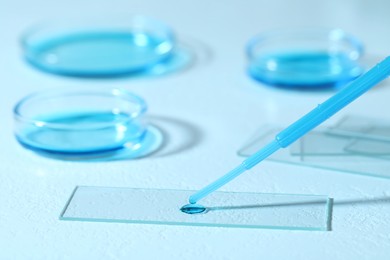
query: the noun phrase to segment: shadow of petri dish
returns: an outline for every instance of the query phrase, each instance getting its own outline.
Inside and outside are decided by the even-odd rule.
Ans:
[[[110,154],[105,154],[102,156],[91,157],[86,160],[81,158],[82,161],[91,162],[101,162],[125,160],[140,159],[145,157],[156,158],[170,156],[187,151],[195,147],[201,143],[204,135],[203,131],[195,125],[187,121],[180,119],[163,116],[155,116],[151,115],[146,118],[148,122],[148,126],[146,130],[146,134],[140,146],[136,147],[130,147],[115,151]]]
[[[187,50],[187,52],[192,53],[192,57],[193,57],[192,61],[188,67],[189,68],[206,66],[211,63],[211,62],[214,58],[214,52],[212,48],[210,46],[203,42],[197,39],[184,35],[178,40],[178,45],[181,46]]]
[[[177,45],[172,53],[171,57],[162,63],[156,64],[146,70],[140,71],[139,72],[127,75],[123,75],[123,77],[140,78],[158,78],[162,76],[165,76],[178,73],[184,73],[192,69],[200,67],[206,66],[212,61],[213,57],[213,53],[210,47],[203,43],[197,40],[187,37],[182,37],[177,41]]]
[[[187,121],[180,119],[163,116],[148,116],[148,119],[152,125],[158,126],[163,136],[162,143],[159,147],[150,157],[164,157],[173,155],[179,153],[181,153],[194,148],[202,142],[204,135],[203,131],[195,125]]]

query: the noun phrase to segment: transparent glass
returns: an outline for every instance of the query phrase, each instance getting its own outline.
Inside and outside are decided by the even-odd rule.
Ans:
[[[390,159],[390,142],[388,141],[366,140],[368,139],[355,139],[355,141],[351,143],[347,146],[345,148],[346,151],[353,154],[358,154],[366,156],[379,156],[384,159]]]
[[[281,87],[294,88],[319,88],[336,87],[341,86],[360,75],[363,71],[358,61],[362,54],[363,50],[363,45],[358,39],[350,35],[339,29],[304,29],[300,30],[283,30],[265,33],[256,36],[249,41],[246,48],[248,60],[248,71],[251,77],[263,83]]]
[[[343,118],[333,126],[329,128],[329,134],[354,137],[362,139],[367,139],[381,141],[390,141],[390,121],[381,119],[373,118],[351,115]]]
[[[294,143],[289,148],[291,155],[304,157],[305,156],[335,156],[339,155],[346,156],[354,156],[346,148],[350,146],[357,140],[354,138],[346,135],[342,136],[328,134],[328,130],[323,128],[319,128],[307,134],[298,140]]]
[[[275,194],[249,193],[219,192],[212,193],[201,202],[208,210],[201,214],[187,214],[180,211],[181,206],[188,203],[188,197],[195,191],[180,190],[136,189],[127,188],[93,187],[81,186],[76,188],[70,199],[66,205],[60,217],[61,220],[87,221],[116,222],[174,225],[235,227],[248,228],[292,229],[309,230],[330,230],[332,202],[327,196],[311,195]]]
[[[347,136],[345,132],[341,135],[329,134],[329,129],[322,129],[309,133],[290,146],[290,152],[292,156],[299,156],[303,159],[305,156],[307,161],[310,156],[362,156],[382,156],[382,159],[390,159],[390,157],[386,157],[386,155],[390,155],[390,142],[376,139],[357,138],[352,136]],[[350,160],[346,157],[343,159]],[[312,160],[318,160],[318,158],[314,159]],[[366,160],[368,159],[364,158],[362,159]]]
[[[143,99],[125,90],[115,89],[58,89],[40,92],[30,95],[21,100],[14,108],[15,135],[20,144],[27,148],[44,155],[67,159],[85,159],[108,155],[112,157],[116,152],[124,150],[128,153],[137,153],[144,148],[143,144],[151,146],[151,132],[145,122],[144,118],[147,107]]]
[[[320,128],[320,130],[313,131],[304,136],[298,141],[291,145],[290,151],[292,155],[301,156],[343,155],[344,156],[355,156],[356,154],[370,156],[381,156],[384,160],[386,155],[390,155],[390,123],[383,120],[357,116],[346,116],[334,125],[328,128]]]
[[[169,61],[175,47],[175,39],[172,30],[162,22],[145,16],[135,15],[136,16],[101,18],[74,18],[63,21],[51,21],[31,29],[23,35],[21,40],[25,58],[32,65],[44,71],[59,74],[70,76],[93,77],[103,77],[118,76],[143,72]]]
[[[390,178],[390,155],[374,156],[371,154],[359,152],[350,152],[351,149],[356,148],[356,138],[341,137],[336,135],[330,135],[328,129],[324,131],[318,129],[308,134],[302,139],[298,140],[296,144],[278,151],[267,159],[271,160],[291,164],[339,171],[376,177]],[[281,131],[281,127],[268,125],[261,128],[256,133],[237,153],[242,156],[248,157],[260,149],[274,139],[275,135]]]

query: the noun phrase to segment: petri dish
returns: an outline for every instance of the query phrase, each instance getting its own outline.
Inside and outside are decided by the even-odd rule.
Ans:
[[[246,47],[246,51],[249,63],[248,66],[248,72],[251,77],[262,83],[275,86],[287,88],[318,89],[335,87],[339,87],[356,78],[363,72],[363,68],[359,63],[359,59],[362,55],[363,51],[363,44],[355,37],[350,35],[339,29],[307,29],[305,30],[283,30],[265,33],[259,35],[252,38],[248,43]]]
[[[174,33],[169,26],[160,21],[144,16],[137,15],[125,17],[100,19],[89,18],[76,19],[46,23],[28,30],[22,37],[21,41],[25,59],[35,67],[46,72],[70,76],[89,77],[109,77],[140,73],[150,69],[155,66],[169,61],[173,54],[175,47]]]
[[[24,147],[45,156],[63,159],[94,159],[107,156],[117,157],[119,153],[125,152],[128,158],[143,156],[151,152],[148,147],[155,149],[159,129],[147,125],[144,118],[147,107],[143,99],[134,94],[122,89],[109,89],[93,90],[86,89],[82,90],[76,89],[58,89],[40,92],[27,96],[17,103],[14,109],[14,115],[15,127],[14,131],[17,141]]]

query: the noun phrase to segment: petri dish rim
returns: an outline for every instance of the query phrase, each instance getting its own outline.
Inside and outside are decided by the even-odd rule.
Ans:
[[[42,32],[46,29],[47,30],[56,29],[57,25],[66,28],[77,28],[80,24],[84,24],[84,26],[97,26],[93,23],[98,23],[98,25],[104,25],[110,28],[110,20],[112,24],[129,22],[133,21],[137,23],[143,21],[151,24],[154,26],[170,40],[173,42],[175,41],[175,34],[173,30],[170,26],[163,22],[157,19],[147,16],[139,14],[134,14],[136,15],[131,15],[115,17],[111,17],[107,18],[107,20],[100,17],[86,17],[88,18],[75,17],[71,19],[67,18],[66,20],[44,20],[37,23],[33,25],[24,31],[20,37],[19,41],[22,48],[28,48],[35,35]]]
[[[306,35],[310,34],[318,36],[319,35],[325,36],[327,35],[329,39],[331,35],[338,40],[344,40],[351,44],[351,46],[355,48],[354,54],[352,58],[356,59],[360,58],[364,51],[364,46],[362,42],[356,37],[348,33],[341,29],[335,28],[304,28],[300,29],[281,29],[272,31],[272,30],[260,33],[250,38],[245,47],[245,51],[248,58],[251,59],[256,58],[254,51],[254,49],[256,46],[276,37],[280,37],[284,38],[299,35]]]
[[[45,90],[33,93],[28,95],[20,100],[14,107],[13,111],[14,115],[14,119],[19,122],[30,124],[39,125],[54,129],[71,129],[76,130],[80,128],[66,124],[47,122],[47,121],[26,116],[20,111],[27,102],[36,102],[40,99],[44,100],[50,97],[58,97],[81,96],[90,96],[90,95],[106,97],[118,98],[137,104],[138,108],[135,112],[128,114],[128,118],[111,122],[98,124],[98,127],[95,123],[91,128],[96,129],[105,128],[112,125],[123,122],[127,122],[136,118],[144,114],[147,110],[147,106],[145,101],[140,97],[126,90],[117,88],[111,89],[104,89],[100,90],[94,89],[87,90],[71,89],[60,88],[55,90]],[[83,127],[84,130],[89,128]]]

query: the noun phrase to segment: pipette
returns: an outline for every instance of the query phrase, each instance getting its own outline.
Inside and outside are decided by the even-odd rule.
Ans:
[[[236,167],[225,175],[198,191],[189,198],[190,204],[194,204],[214,191],[218,189],[246,171],[250,169],[268,157],[281,148],[285,148],[307,133],[332,116],[340,110],[359,97],[367,91],[390,75],[390,55],[374,67],[342,89],[334,95],[289,126],[276,135],[274,140],[249,157]],[[186,204],[182,209],[184,213],[186,209],[193,209]],[[199,213],[204,211],[198,210],[194,213]]]

